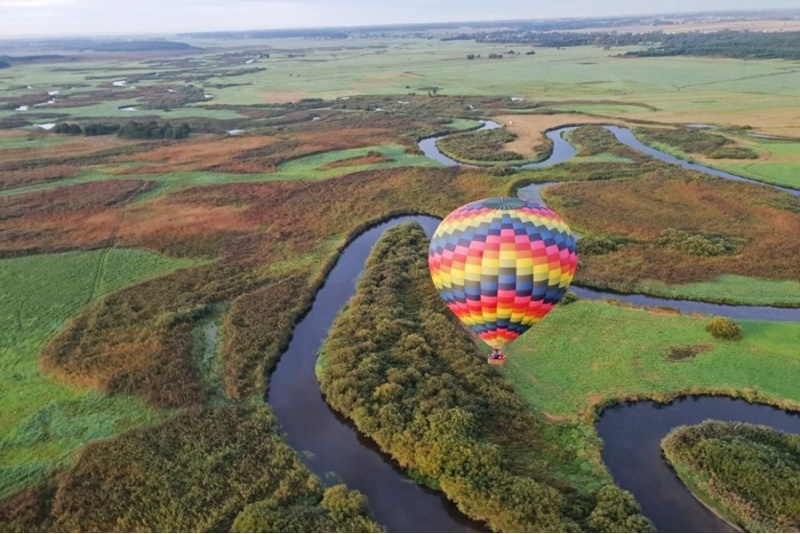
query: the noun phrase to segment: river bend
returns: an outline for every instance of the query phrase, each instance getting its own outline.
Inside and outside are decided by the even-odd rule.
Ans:
[[[369,439],[358,434],[351,424],[334,412],[323,400],[314,371],[317,355],[338,312],[355,293],[355,287],[372,248],[386,230],[407,222],[417,222],[431,236],[440,220],[422,215],[396,218],[363,232],[346,247],[315,298],[310,311],[295,328],[289,346],[282,356],[272,376],[267,400],[272,407],[291,446],[302,453],[308,467],[327,484],[341,482],[367,495],[376,520],[393,532],[471,532],[484,530],[485,526],[465,517],[441,494],[409,482],[404,472]],[[659,441],[676,425],[697,423],[709,418],[767,424],[780,430],[800,432],[800,416],[761,405],[752,405],[740,400],[704,397],[697,399],[685,399],[666,405],[642,402],[606,409],[596,425],[598,433],[605,443],[603,458],[616,482],[633,493],[643,510],[660,531],[729,531],[730,527],[705,508],[687,491],[661,458]],[[692,313],[699,312],[736,318],[781,321],[800,321],[800,310],[750,306],[731,306],[631,295],[622,295],[573,287],[575,294],[586,299],[618,299],[642,306],[666,306]],[[620,142],[660,160],[726,179],[768,185],[684,161],[641,144],[628,129],[606,125]],[[571,127],[549,131],[546,136],[553,142],[553,152],[546,161],[525,165],[521,168],[542,168],[567,161],[576,155],[575,149],[562,137]],[[420,141],[419,146],[425,155],[445,165],[463,165],[443,155],[436,146],[437,137]],[[541,189],[551,184],[536,184],[519,190],[520,197],[542,203]],[[770,185],[797,197],[800,191]],[[499,124],[488,121],[481,129],[498,128]]]

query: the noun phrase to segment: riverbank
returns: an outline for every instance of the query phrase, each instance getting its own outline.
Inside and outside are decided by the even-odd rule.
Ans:
[[[761,402],[771,398],[776,405],[788,409],[800,409],[800,396],[793,378],[800,375],[800,356],[795,352],[800,343],[800,324],[750,321],[739,321],[744,333],[742,341],[722,341],[714,339],[705,329],[708,319],[702,316],[683,315],[670,310],[646,309],[595,302],[579,301],[565,306],[559,306],[530,332],[509,347],[508,360],[502,371],[531,406],[560,418],[591,423],[600,409],[613,403],[644,399],[666,401],[681,395],[712,394],[739,397]]]
[[[686,485],[727,519],[745,527],[749,531],[791,532],[800,529],[800,504],[794,489],[800,481],[800,436],[781,432],[762,426],[714,421],[706,421],[701,424],[676,428],[662,441],[661,446],[665,457]]]
[[[792,200],[772,191],[787,192],[796,197],[800,192],[772,186],[685,161],[651,148],[638,141],[628,128],[592,125],[580,128],[576,126],[563,127],[545,132],[552,147],[548,158],[516,169],[527,171],[509,186],[513,194],[525,194],[527,199],[542,203],[548,200],[581,232],[605,237],[608,233],[620,234],[628,246],[598,253],[591,264],[589,256],[583,254],[584,268],[579,271],[576,283],[592,289],[607,290],[633,295],[639,294],[737,306],[770,306],[797,308],[800,303],[792,294],[797,285],[792,278],[771,280],[759,278],[755,273],[763,274],[763,267],[753,267],[780,247],[767,247],[766,228],[777,228],[793,224]],[[670,198],[690,190],[695,193],[684,202],[661,203],[656,228],[689,229],[686,238],[717,242],[723,234],[729,251],[712,259],[655,246],[651,243],[656,235],[640,221],[634,225],[635,213],[651,213],[641,209],[643,202],[622,200],[631,184],[610,178],[641,177],[628,175],[631,164],[603,163],[601,168],[596,168],[597,163],[580,163],[577,154],[601,155],[608,154],[616,158],[635,157],[643,164],[651,158],[668,166],[651,166],[649,174],[660,173],[657,180],[652,175],[644,190],[673,187],[679,191],[660,191],[660,195]],[[461,165],[440,151],[437,142],[452,139],[452,134],[424,140],[418,145],[426,156],[448,166]],[[731,213],[710,212],[707,207],[719,203],[731,206],[731,210],[753,212],[747,220],[772,220],[767,225],[731,224]],[[723,182],[696,180],[685,183],[684,175],[674,165],[729,181],[753,183],[760,187],[733,187]],[[571,165],[568,181],[559,186],[556,175],[538,176],[536,172],[567,161]],[[671,284],[663,281],[676,276],[665,272],[644,273],[639,266],[643,265],[669,265],[668,272],[680,265],[683,271]],[[542,197],[542,189],[555,185],[554,199]],[[588,221],[584,213],[587,205],[595,205],[597,213]],[[695,224],[699,213],[708,218],[713,228],[707,228],[706,222]],[[490,121],[482,129],[495,131],[502,126]],[[720,274],[710,281],[706,273],[712,267]],[[579,181],[575,181],[575,174],[586,174],[584,169],[595,169]],[[652,194],[638,192],[633,199],[651,198]],[[595,201],[597,193],[606,194],[600,203]],[[609,211],[607,205],[619,205],[619,210]],[[627,227],[619,221],[627,219]],[[541,182],[537,187],[530,182]],[[622,260],[614,262],[618,255]]]
[[[615,488],[604,469],[593,469],[590,484],[578,484],[558,470],[561,465],[582,463],[574,448],[563,449],[551,436],[559,427],[534,412],[527,411],[512,389],[490,368],[467,336],[450,319],[443,304],[430,283],[427,265],[427,239],[419,228],[408,226],[390,231],[376,247],[354,297],[337,319],[324,346],[325,363],[316,368],[327,403],[344,415],[419,480],[440,489],[472,518],[487,522],[493,530],[512,531],[571,530],[648,530],[648,523],[639,516],[631,497]]]

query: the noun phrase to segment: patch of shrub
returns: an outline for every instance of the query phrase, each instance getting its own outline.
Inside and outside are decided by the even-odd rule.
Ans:
[[[599,236],[584,236],[577,242],[578,252],[579,255],[602,255],[619,250],[625,243],[624,238]]]
[[[372,520],[367,499],[358,491],[348,491],[345,485],[337,485],[325,490],[321,503],[316,498],[288,506],[277,499],[270,499],[249,505],[243,512],[238,515],[233,525],[232,532],[384,532],[383,528]]]
[[[515,173],[515,169],[513,167],[506,165],[494,165],[488,169],[488,173],[494,176],[507,176],[511,175]]]
[[[725,146],[712,151],[709,155],[710,158],[717,159],[758,159],[759,155],[756,151],[748,147],[729,146]]]
[[[663,143],[679,149],[687,153],[709,154],[729,143],[729,139],[721,135],[707,132],[698,129],[686,128],[666,129],[662,128],[658,129],[652,128],[640,128],[636,130],[637,135],[641,135],[646,142],[653,143]]]
[[[747,532],[797,532],[800,528],[800,501],[797,497],[797,489],[800,485],[800,436],[776,431],[768,427],[739,423],[706,421],[698,425],[677,427],[661,442],[664,455],[690,487],[704,498],[708,497]]]
[[[574,293],[570,291],[564,294],[559,304],[566,306],[581,299]]]
[[[381,527],[372,521],[366,498],[339,485],[324,492],[319,481],[303,464],[298,456],[281,438],[277,422],[264,405],[239,404],[222,407],[189,410],[160,425],[128,432],[112,439],[92,443],[82,450],[75,464],[47,486],[24,491],[0,503],[0,530],[116,532],[226,532],[236,522],[239,531],[313,531],[316,526],[327,532],[378,532]]]
[[[717,256],[729,254],[735,251],[736,247],[733,240],[720,236],[706,236],[699,234],[694,234],[673,228],[666,228],[654,242],[657,247],[667,248],[679,251],[688,254],[698,256]]]
[[[713,317],[706,327],[706,331],[710,333],[714,338],[726,340],[738,340],[742,338],[742,330],[737,324],[728,318],[718,317]]]

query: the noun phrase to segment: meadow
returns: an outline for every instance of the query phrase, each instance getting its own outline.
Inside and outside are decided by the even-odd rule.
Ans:
[[[561,420],[591,422],[599,408],[621,399],[654,398],[663,400],[682,394],[710,392],[748,398],[756,395],[797,408],[800,404],[800,396],[792,378],[800,369],[800,358],[796,352],[800,337],[800,324],[739,321],[744,334],[741,341],[724,341],[713,338],[705,329],[708,323],[708,317],[684,315],[666,310],[645,310],[598,302],[579,301],[565,306],[560,306],[527,334],[508,348],[509,359],[502,372],[531,406]]]
[[[55,255],[42,255],[0,260],[0,322],[3,326],[0,336],[1,395],[3,409],[0,418],[2,471],[0,497],[40,480],[70,460],[77,449],[89,442],[115,435],[129,429],[161,420],[165,416],[147,408],[140,399],[127,396],[109,397],[87,388],[72,388],[53,380],[39,367],[39,354],[49,338],[62,328],[65,322],[88,304],[116,290],[194,263],[186,260],[172,260],[138,250],[111,249],[106,251],[73,252]]]
[[[225,41],[191,39],[208,50],[175,56],[76,54],[76,61],[18,66],[0,71],[0,334],[2,350],[0,527],[16,530],[377,530],[363,497],[340,487],[325,490],[283,440],[268,408],[260,405],[276,362],[340,251],[360,231],[398,214],[443,215],[476,198],[507,195],[530,182],[570,181],[547,189],[543,195],[594,248],[582,255],[578,283],[673,297],[738,303],[799,306],[797,200],[768,189],[687,175],[628,150],[597,126],[580,127],[569,136],[579,150],[577,159],[553,168],[512,173],[503,168],[445,168],[420,154],[416,142],[423,137],[474,129],[482,119],[499,119],[512,135],[477,136],[457,149],[483,163],[499,150],[540,158],[545,130],[563,124],[610,123],[663,128],[698,122],[719,125],[736,145],[754,149],[759,160],[707,160],[707,164],[767,181],[795,185],[800,129],[791,114],[800,95],[800,69],[792,62],[686,58],[617,58],[625,49],[578,48],[540,49],[464,41],[354,38],[345,43],[297,39],[245,40],[229,51]],[[392,258],[383,244],[372,263],[370,277],[390,271],[398,291],[386,296],[405,319],[386,327],[406,340],[385,349],[392,359],[432,372],[418,396],[394,386],[411,376],[390,372],[374,383],[376,397],[435,414],[439,427],[408,420],[401,440],[366,401],[356,421],[424,482],[444,490],[477,517],[501,529],[647,529],[632,498],[615,488],[599,459],[599,444],[589,423],[598,407],[620,399],[708,391],[798,406],[790,378],[798,373],[799,325],[744,322],[741,342],[718,342],[703,330],[708,319],[583,301],[560,307],[512,352],[502,376],[482,367],[482,359],[422,282],[426,272],[396,267],[410,257]],[[189,123],[193,134],[186,140],[143,140],[54,134],[34,125],[57,122],[121,124],[146,117]],[[501,457],[490,476],[519,490],[520,502],[537,502],[542,514],[515,511],[485,489],[480,466],[504,450],[528,450],[518,463]],[[470,476],[460,477],[445,442],[470,450]],[[334,407],[348,413],[348,398],[336,400],[335,373],[321,379]],[[349,353],[347,336],[333,336],[337,352]],[[421,237],[409,231],[416,255],[424,249]],[[744,132],[782,136],[780,141],[744,136]],[[406,446],[423,442],[432,459]],[[491,412],[508,425],[493,425]],[[452,397],[436,393],[452,386]],[[206,496],[190,488],[210,487]]]

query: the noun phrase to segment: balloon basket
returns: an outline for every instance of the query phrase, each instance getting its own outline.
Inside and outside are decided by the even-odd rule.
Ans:
[[[491,358],[487,358],[487,361],[489,365],[496,365],[501,366],[503,365],[505,361],[505,357],[494,359],[490,357]]]

